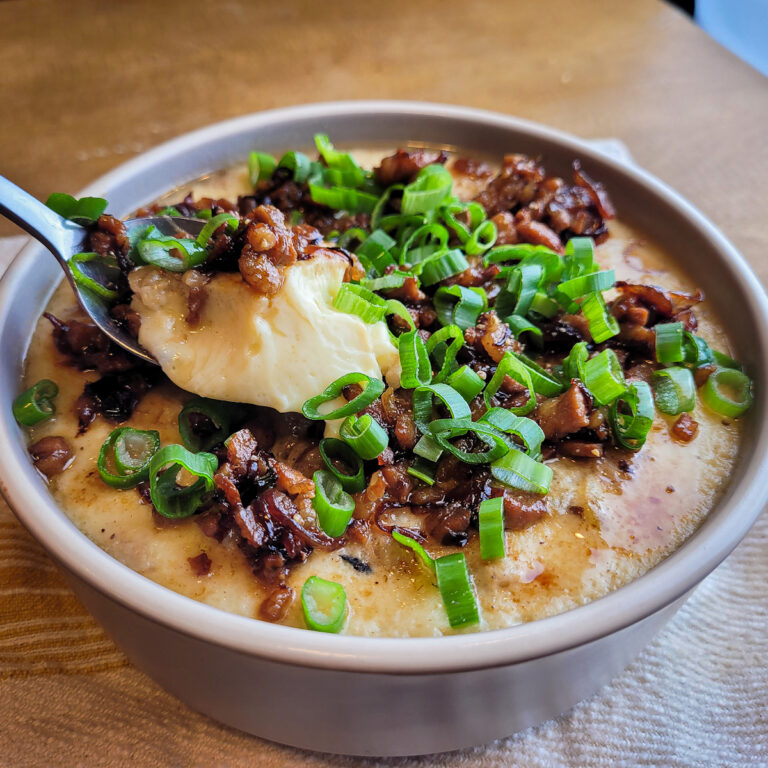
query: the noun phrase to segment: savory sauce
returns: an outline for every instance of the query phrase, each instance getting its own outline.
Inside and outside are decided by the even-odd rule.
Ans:
[[[483,562],[475,535],[464,549],[476,589],[482,621],[468,631],[497,629],[556,614],[600,597],[636,579],[681,545],[715,504],[734,466],[739,442],[739,423],[726,420],[698,404],[691,416],[699,423],[696,439],[684,445],[673,438],[671,428],[675,418],[657,414],[645,447],[636,455],[609,449],[603,458],[587,461],[558,457],[549,462],[555,473],[547,499],[548,515],[524,530],[506,532],[507,557]],[[231,612],[254,618],[268,591],[255,577],[230,536],[220,543],[206,535],[193,521],[161,521],[135,490],[117,491],[102,483],[95,465],[100,446],[115,426],[99,418],[80,436],[73,407],[86,379],[97,376],[76,371],[53,346],[49,322],[41,319],[28,350],[25,386],[45,377],[58,382],[57,417],[33,429],[31,441],[50,434],[66,436],[76,455],[73,464],[49,483],[53,496],[80,530],[108,553],[145,577],[181,594]],[[350,610],[345,633],[374,636],[429,636],[451,632],[434,576],[389,537],[374,533],[366,545],[351,543],[336,551],[315,550],[309,560],[292,568],[287,583],[298,592],[307,578],[316,574],[345,586]],[[614,268],[617,279],[660,284],[669,289],[691,290],[696,287],[655,244],[622,223],[612,221],[608,240],[595,248],[601,268]],[[137,429],[158,429],[162,443],[179,443],[177,413],[190,395],[167,383],[153,388],[142,400],[128,423]],[[236,167],[184,188],[197,196],[234,197],[249,190],[246,172]],[[706,301],[697,307],[698,333],[714,347],[728,352],[728,343]],[[56,292],[47,309],[63,319],[79,315],[71,292],[65,283]],[[211,560],[210,572],[200,577],[188,561],[204,551]],[[304,627],[299,599],[295,599],[282,623]],[[355,152],[361,165],[370,167],[382,153]],[[410,514],[400,509],[386,518],[406,525]],[[456,549],[429,544],[429,551],[436,556]]]

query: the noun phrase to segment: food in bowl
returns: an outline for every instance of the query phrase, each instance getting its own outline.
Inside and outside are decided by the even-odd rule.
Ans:
[[[293,150],[279,159],[254,152],[246,169],[231,169],[202,181],[181,202],[172,195],[144,212],[209,219],[198,238],[170,237],[155,231],[133,231],[106,214],[94,219],[90,237],[93,253],[74,262],[75,278],[114,299],[113,312],[161,364],[161,369],[129,358],[78,316],[70,292],[59,289],[38,328],[27,359],[27,383],[42,382],[18,400],[19,420],[30,425],[30,453],[74,523],[105,550],[139,572],[178,592],[236,613],[313,629],[362,635],[411,636],[503,627],[552,615],[601,596],[640,576],[681,544],[714,505],[736,460],[741,416],[751,403],[750,380],[730,356],[728,341],[701,295],[658,247],[615,219],[607,192],[575,162],[573,183],[547,174],[539,159],[507,155],[500,166],[427,147],[376,153],[343,153],[318,136],[318,161]],[[79,265],[98,262],[104,267],[100,283]]]

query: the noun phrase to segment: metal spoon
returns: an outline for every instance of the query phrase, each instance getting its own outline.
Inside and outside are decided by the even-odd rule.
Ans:
[[[86,230],[77,224],[63,218],[25,191],[0,175],[0,212],[25,230],[44,245],[57,259],[82,307],[100,330],[122,348],[148,362],[157,363],[154,357],[141,346],[138,341],[123,330],[109,314],[110,302],[77,284],[67,263],[74,254],[88,250],[86,244]],[[128,234],[136,227],[156,226],[163,234],[174,235],[183,232],[196,237],[206,223],[201,220],[182,217],[161,216],[132,219],[124,221]]]

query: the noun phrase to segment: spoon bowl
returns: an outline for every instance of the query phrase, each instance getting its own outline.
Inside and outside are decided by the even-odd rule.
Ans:
[[[45,246],[59,262],[82,308],[100,330],[112,341],[130,353],[150,363],[157,364],[155,358],[140,345],[137,339],[127,333],[109,313],[112,302],[76,282],[68,262],[73,256],[87,250],[87,229],[74,222],[65,219],[9,180],[0,175],[0,212],[25,230]],[[205,225],[206,221],[186,217],[157,216],[124,220],[128,236],[135,230],[154,226],[165,235],[187,234],[196,237]]]

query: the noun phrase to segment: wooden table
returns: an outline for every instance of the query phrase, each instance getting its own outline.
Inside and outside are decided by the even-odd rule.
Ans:
[[[280,2],[141,0],[126,2],[16,0],[0,3],[0,172],[43,198],[53,190],[74,192],[99,175],[166,139],[215,121],[271,107],[323,100],[367,98],[418,99],[483,107],[543,122],[585,137],[622,138],[639,163],[680,191],[720,226],[768,283],[764,220],[768,209],[768,149],[764,140],[768,116],[768,80],[711,41],[684,16],[658,0],[543,0],[536,2],[433,0],[391,0],[387,2],[284,0]],[[184,728],[219,745],[220,735],[247,755],[255,742],[191,714],[148,685],[146,694],[131,693],[111,719],[141,739],[145,719],[154,707],[166,708],[151,735],[157,742]],[[103,729],[100,701],[120,701],[121,680],[141,677],[124,667],[78,689],[80,719],[71,739],[93,739],[85,724]],[[59,698],[46,723],[49,733],[72,727],[61,699],[67,697],[67,679],[51,678],[6,686],[2,708],[23,707],[29,696]],[[224,764],[232,757],[215,746],[205,752],[211,764]],[[293,764],[289,753],[272,748],[272,764]],[[102,750],[88,754],[94,763],[110,752],[106,740]],[[14,526],[2,500],[0,525]],[[18,233],[9,223],[0,220],[0,236]],[[178,764],[196,763],[203,753],[189,753]],[[122,664],[108,655],[105,670]],[[21,747],[31,732],[18,730]],[[139,748],[134,756],[143,764],[147,755]]]

